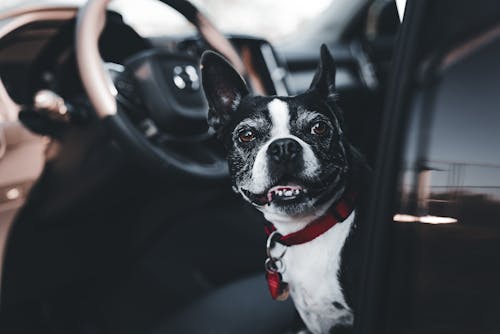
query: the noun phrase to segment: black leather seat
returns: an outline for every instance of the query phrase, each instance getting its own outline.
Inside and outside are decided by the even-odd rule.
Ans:
[[[299,318],[295,311],[291,299],[284,302],[275,301],[270,297],[263,274],[239,281],[216,291],[192,304],[168,320],[152,333],[157,334],[170,333],[181,334],[208,333],[219,334],[247,334],[285,333],[291,330]]]

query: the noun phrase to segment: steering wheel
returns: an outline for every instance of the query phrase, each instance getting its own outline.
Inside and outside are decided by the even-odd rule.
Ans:
[[[202,91],[200,82],[199,59],[183,54],[150,50],[142,52],[133,56],[121,66],[105,66],[99,52],[98,41],[105,24],[107,4],[112,0],[89,0],[85,6],[80,9],[77,19],[76,40],[76,57],[83,86],[98,117],[104,121],[114,139],[144,165],[166,173],[180,172],[186,175],[206,179],[219,179],[229,176],[228,167],[225,158],[206,123],[207,103]],[[201,36],[210,47],[225,56],[243,76],[245,70],[243,62],[231,44],[199,10],[186,0],[158,0],[175,9],[196,27]]]

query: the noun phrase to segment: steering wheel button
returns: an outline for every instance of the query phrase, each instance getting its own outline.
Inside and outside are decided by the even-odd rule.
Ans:
[[[183,78],[179,75],[175,75],[174,78],[174,82],[177,88],[181,89],[181,90],[185,88],[186,86],[186,84]]]

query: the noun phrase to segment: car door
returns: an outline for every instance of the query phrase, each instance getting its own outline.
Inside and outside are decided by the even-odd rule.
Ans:
[[[500,329],[499,313],[500,308],[500,158],[498,147],[500,140],[500,97],[498,93],[500,81],[500,4],[496,1],[440,1],[409,2],[395,56],[394,71],[386,106],[383,132],[374,181],[372,209],[372,229],[367,249],[363,309],[358,320],[358,333],[498,333]]]

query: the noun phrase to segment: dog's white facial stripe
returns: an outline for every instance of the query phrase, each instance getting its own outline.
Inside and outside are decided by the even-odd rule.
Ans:
[[[268,109],[272,124],[269,140],[262,145],[257,154],[252,169],[252,176],[249,184],[243,187],[255,193],[260,193],[266,191],[269,186],[269,174],[267,164],[267,149],[272,142],[278,139],[287,138],[291,138],[295,140],[302,146],[303,152],[304,165],[303,175],[307,177],[312,177],[316,174],[319,167],[319,163],[310,145],[290,132],[290,113],[287,103],[279,99],[273,99],[268,105]]]
[[[268,108],[272,123],[273,126],[271,130],[271,140],[275,137],[282,137],[290,135],[290,131],[289,127],[290,119],[289,109],[287,104],[281,100],[275,99],[268,104]]]

